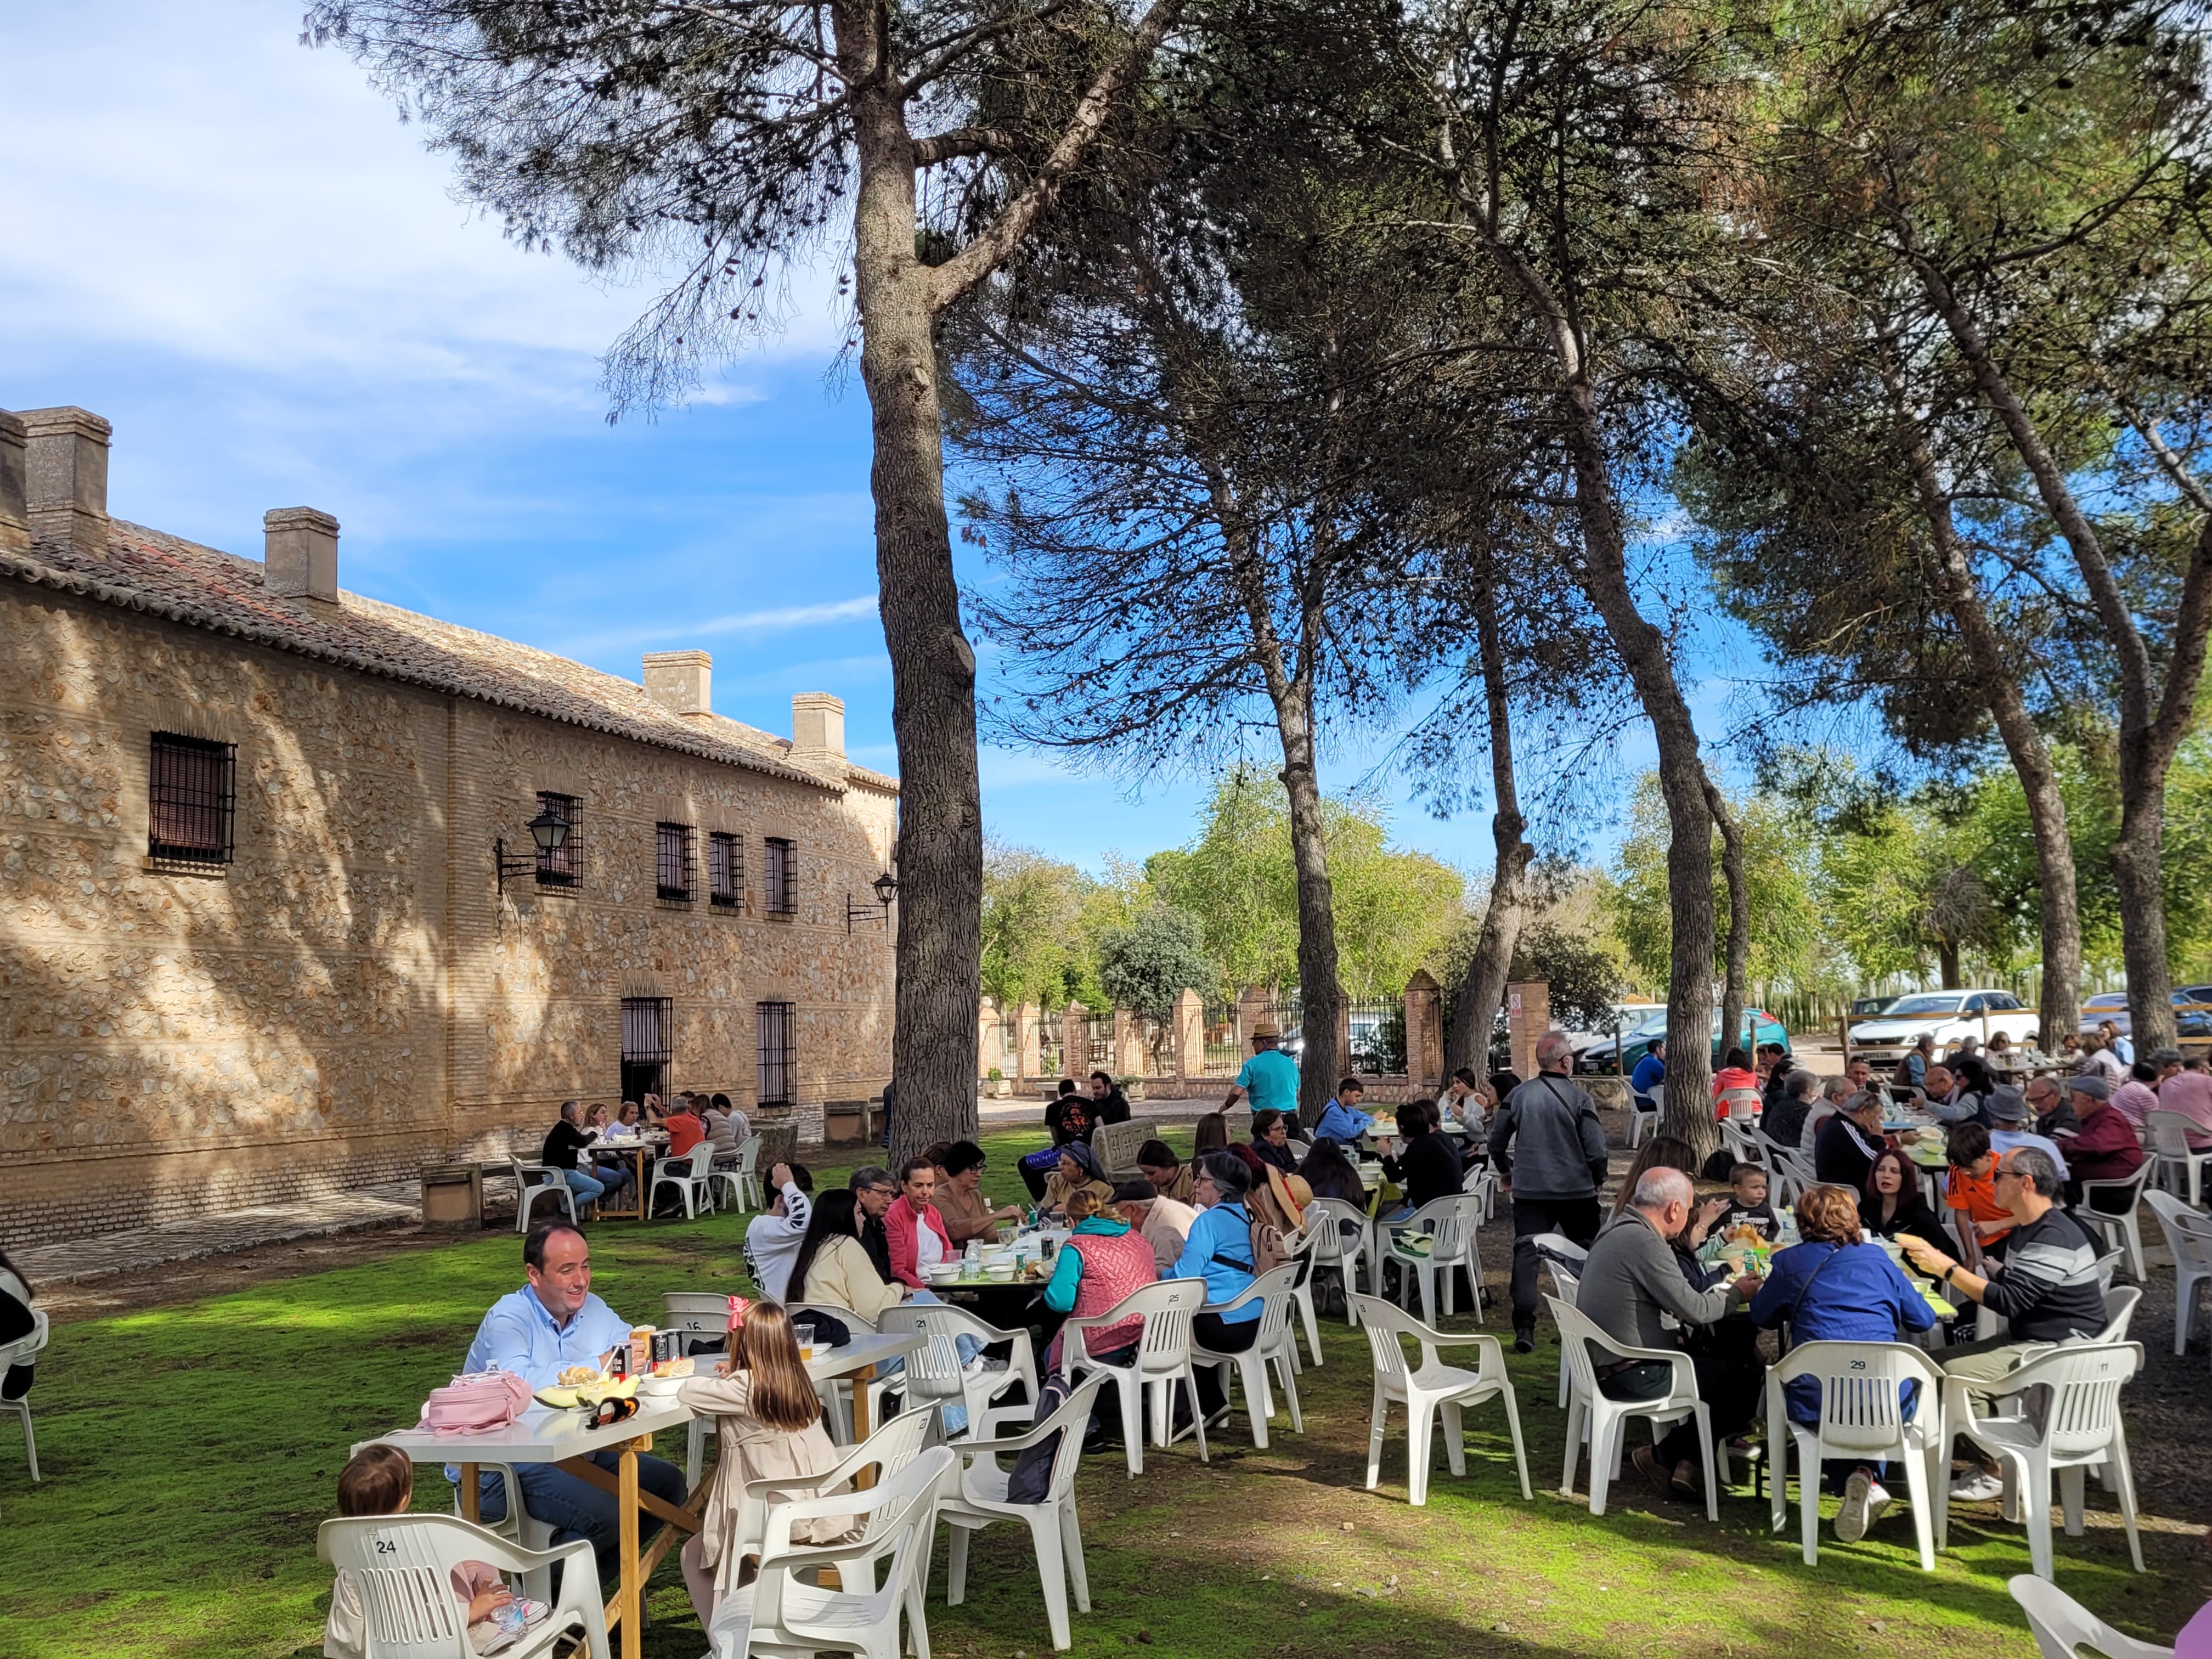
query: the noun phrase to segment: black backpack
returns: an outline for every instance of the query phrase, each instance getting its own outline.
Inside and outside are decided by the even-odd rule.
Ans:
[[[1048,1496],[1054,1464],[1065,1429],[1052,1434],[1018,1454],[1008,1480],[1006,1501],[1030,1505],[1044,1502]],[[1056,1372],[1043,1382],[1030,1426],[1044,1422],[1067,1402],[1071,1391],[1064,1373]]]

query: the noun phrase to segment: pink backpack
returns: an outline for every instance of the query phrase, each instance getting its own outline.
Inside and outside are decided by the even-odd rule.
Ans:
[[[433,1390],[424,1406],[417,1430],[428,1429],[441,1436],[482,1433],[509,1425],[530,1407],[533,1391],[521,1376],[496,1369],[455,1376],[448,1385]]]

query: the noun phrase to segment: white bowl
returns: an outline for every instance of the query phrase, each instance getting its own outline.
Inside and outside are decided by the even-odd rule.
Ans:
[[[647,1376],[639,1381],[638,1392],[642,1396],[659,1399],[672,1398],[677,1395],[683,1382],[690,1379],[670,1376]]]

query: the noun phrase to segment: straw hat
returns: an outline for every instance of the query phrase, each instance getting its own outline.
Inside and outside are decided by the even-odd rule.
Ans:
[[[1255,1040],[1279,1040],[1281,1034],[1279,1027],[1272,1021],[1263,1020],[1255,1024],[1250,1035]]]
[[[1302,1227],[1304,1224],[1304,1210],[1313,1202],[1313,1194],[1309,1182],[1301,1176],[1285,1174],[1274,1165],[1269,1164],[1266,1168],[1269,1194],[1291,1228]]]

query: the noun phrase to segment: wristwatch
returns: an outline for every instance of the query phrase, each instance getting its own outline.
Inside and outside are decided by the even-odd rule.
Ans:
[[[1948,1287],[1951,1286],[1954,1273],[1958,1270],[1959,1263],[1953,1261],[1948,1265],[1942,1276],[1941,1282]]]

